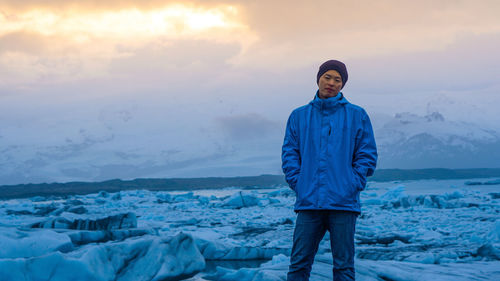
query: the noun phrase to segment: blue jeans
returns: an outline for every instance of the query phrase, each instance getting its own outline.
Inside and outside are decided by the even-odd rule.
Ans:
[[[287,281],[301,280],[299,281],[309,280],[311,270],[318,247],[327,230],[330,232],[330,240],[333,259],[333,280],[337,281],[350,280],[355,280],[354,261],[354,238],[356,218],[358,214],[354,212],[330,210],[309,210],[298,212],[295,229],[293,237],[293,243],[289,271],[287,277]]]

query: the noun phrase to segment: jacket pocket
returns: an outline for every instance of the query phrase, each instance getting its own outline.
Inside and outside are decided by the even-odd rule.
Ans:
[[[294,182],[293,187],[291,184],[290,187],[296,194],[297,196],[298,192],[298,188],[299,190],[301,185],[302,179],[301,181],[302,175],[302,169],[301,169],[298,174],[296,174],[294,178]]]
[[[354,168],[351,168],[352,179],[352,183],[354,187],[357,191],[362,191],[364,188],[361,184],[359,177],[354,170]]]

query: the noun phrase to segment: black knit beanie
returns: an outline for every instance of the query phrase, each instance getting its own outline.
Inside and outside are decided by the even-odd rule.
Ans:
[[[317,83],[319,83],[319,80],[322,75],[326,72],[330,70],[336,70],[341,75],[342,83],[342,88],[344,87],[348,79],[348,73],[345,64],[337,60],[328,60],[321,65],[317,74]]]

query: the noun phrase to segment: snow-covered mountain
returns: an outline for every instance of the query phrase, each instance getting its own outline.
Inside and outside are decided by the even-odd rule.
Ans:
[[[496,131],[483,128],[480,125],[466,122],[452,121],[447,120],[443,115],[436,111],[423,116],[419,116],[408,112],[396,114],[393,118],[375,131],[380,157],[379,167],[386,168],[416,168],[435,167],[458,168],[483,167],[500,167],[500,136]]]
[[[165,107],[165,105],[149,106],[143,104],[139,106],[105,106],[99,109],[85,108],[63,112],[56,116],[51,114],[44,118],[33,118],[27,117],[20,120],[0,120],[0,185],[6,184],[79,181],[97,181],[115,178],[128,179],[143,177],[183,177],[252,175],[268,173],[279,173],[279,160],[281,140],[281,130],[278,123],[255,114],[237,115],[222,118],[215,113],[202,119],[191,113]]]

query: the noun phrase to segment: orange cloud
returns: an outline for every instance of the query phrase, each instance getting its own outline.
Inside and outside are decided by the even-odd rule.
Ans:
[[[396,1],[392,0],[370,1],[342,1],[320,0],[310,2],[277,0],[264,3],[257,1],[248,1],[243,10],[246,21],[260,38],[245,54],[233,59],[233,63],[247,67],[266,68],[270,65],[278,65],[295,68],[303,67],[312,63],[316,64],[332,57],[346,60],[396,54],[409,54],[428,51],[438,51],[443,50],[455,42],[460,36],[488,34],[495,37],[500,31],[500,19],[498,15],[500,8],[500,2],[494,0],[472,1]]]
[[[116,59],[135,55],[137,51],[146,47],[161,49],[184,40],[194,40],[227,44],[238,44],[243,50],[255,41],[256,37],[245,23],[241,20],[238,6],[215,3],[211,6],[203,5],[171,3],[154,6],[154,1],[147,2],[147,8],[134,6],[126,2],[112,9],[102,7],[96,2],[85,2],[84,6],[80,6],[61,3],[61,7],[57,7],[58,1],[48,1],[41,4],[29,1],[18,6],[11,2],[0,13],[0,40],[3,44],[0,48],[0,67],[9,68],[8,74],[0,78],[0,85],[46,83],[56,83],[107,76],[110,63]],[[200,44],[199,48],[201,56],[204,48]],[[18,62],[13,67],[12,62]]]
[[[46,7],[42,8],[34,8],[13,14],[4,12],[0,14],[0,35],[16,32],[33,32],[45,35],[61,35],[77,41],[88,39],[88,37],[106,37],[111,39],[126,38],[134,38],[134,41],[160,36],[171,39],[193,36],[208,39],[212,37],[217,40],[225,41],[238,38],[237,34],[248,31],[248,27],[238,19],[238,8],[230,5],[219,5],[208,8],[191,5],[177,4],[171,4],[166,6],[156,7],[155,9],[145,10],[137,8],[122,8],[111,10],[70,10],[63,12]],[[225,36],[221,36],[223,32]]]
[[[310,2],[277,0],[273,1],[213,1],[209,0],[188,2],[151,0],[140,1],[96,0],[75,2],[63,0],[32,1],[0,0],[0,41],[4,37],[20,46],[30,36],[43,43],[45,60],[70,61],[81,61],[81,65],[88,65],[89,73],[106,73],[106,66],[112,59],[132,56],[141,48],[156,46],[162,50],[186,40],[209,42],[222,45],[239,45],[240,51],[230,57],[224,56],[224,60],[241,69],[254,68],[272,71],[274,66],[300,68],[334,57],[346,60],[392,55],[408,55],[420,52],[443,50],[456,42],[457,38],[470,35],[484,35],[495,36],[500,33],[500,2],[495,0],[465,1],[426,0],[418,1],[342,1],[318,0]],[[9,53],[9,60],[0,58],[0,63],[19,59],[25,53],[35,56],[32,46],[15,48],[13,43],[5,47],[0,46],[0,55]],[[196,54],[203,57],[204,45],[200,44]],[[19,61],[37,62],[37,56]],[[187,66],[190,58],[185,58]],[[18,37],[12,34],[25,34]]]

